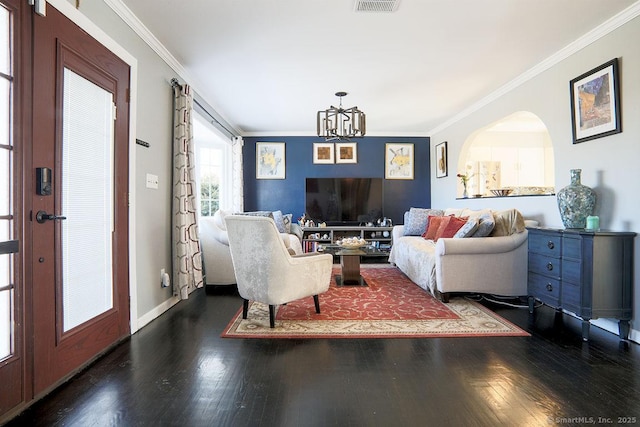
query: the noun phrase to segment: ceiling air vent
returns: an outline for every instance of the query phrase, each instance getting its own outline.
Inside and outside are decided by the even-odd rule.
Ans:
[[[400,0],[356,0],[354,10],[357,12],[392,12],[396,10],[398,6]]]

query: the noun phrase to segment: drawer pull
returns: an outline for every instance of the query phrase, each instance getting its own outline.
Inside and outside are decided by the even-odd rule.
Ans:
[[[547,246],[550,250],[554,249],[555,245],[553,241],[548,241]]]
[[[549,262],[546,267],[548,271],[552,271],[553,269],[553,264]]]
[[[552,292],[553,290],[553,285],[552,287],[551,283],[548,283],[546,286],[547,291]]]

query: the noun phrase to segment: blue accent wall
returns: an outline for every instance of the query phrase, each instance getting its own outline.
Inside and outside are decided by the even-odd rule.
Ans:
[[[430,142],[428,137],[364,137],[351,140],[357,143],[357,164],[313,164],[313,142],[325,142],[317,137],[245,137],[243,151],[244,173],[244,197],[245,211],[264,210],[280,210],[284,213],[292,213],[294,222],[305,212],[305,177],[384,177],[385,142],[414,143],[414,180],[384,180],[384,216],[391,218],[394,224],[402,224],[404,212],[411,207],[430,207]],[[286,179],[256,179],[256,142],[285,142]]]

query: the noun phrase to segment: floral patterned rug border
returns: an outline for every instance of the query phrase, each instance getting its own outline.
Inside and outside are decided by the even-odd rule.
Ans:
[[[321,295],[321,315],[314,314],[312,298],[301,299],[278,308],[275,328],[269,328],[268,306],[257,302],[251,303],[247,319],[242,319],[242,309],[238,311],[220,336],[227,338],[411,338],[456,337],[517,336],[530,336],[525,331],[480,304],[462,297],[453,297],[448,304],[442,303],[413,283],[395,267],[363,269],[362,273],[372,289],[368,290],[358,287],[337,287],[333,284],[328,293]],[[423,312],[416,317],[406,311],[413,305]],[[342,306],[335,306],[338,302],[342,304],[354,304],[349,311]],[[375,307],[389,307],[388,311]],[[383,298],[379,303],[374,302],[378,298]],[[401,309],[394,306],[408,306]],[[423,306],[430,307],[423,311]]]

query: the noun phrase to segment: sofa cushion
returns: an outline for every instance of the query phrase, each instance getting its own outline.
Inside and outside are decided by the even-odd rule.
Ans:
[[[479,223],[478,218],[469,218],[465,223],[456,233],[453,237],[456,238],[463,238],[470,237],[474,234],[478,227]]]
[[[230,214],[230,212],[226,211],[220,209],[214,213],[213,220],[215,226],[222,230],[226,231],[226,225],[224,220],[226,216]]]
[[[420,236],[427,231],[429,216],[441,216],[444,212],[438,209],[431,209],[411,207],[407,214],[405,212],[404,223],[404,235],[411,235]]]
[[[465,209],[463,208],[447,208],[443,213],[444,216],[453,216],[460,217]]]
[[[448,216],[447,217],[438,215],[428,215],[428,223],[427,228],[422,235],[423,238],[429,240],[435,240],[441,225],[444,221],[452,218]]]
[[[245,212],[237,213],[237,215],[257,216],[274,218],[273,212],[269,211],[248,211],[250,212]]]
[[[472,218],[478,218],[483,215],[488,214],[492,214],[492,210],[487,208],[478,210],[473,210],[466,208],[461,211],[459,215],[456,215],[456,216]]]
[[[487,237],[491,234],[493,230],[495,225],[495,221],[493,215],[490,213],[485,213],[478,217],[479,224],[477,229],[471,237]]]
[[[467,223],[467,218],[460,218],[451,216],[446,220],[444,220],[439,228],[438,232],[436,236],[435,241],[441,238],[450,238],[454,237],[457,232]]]
[[[517,233],[522,233],[525,229],[524,219],[520,212],[515,208],[492,213],[495,221],[495,226],[491,235],[495,237],[504,236],[508,236]]]

